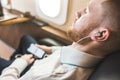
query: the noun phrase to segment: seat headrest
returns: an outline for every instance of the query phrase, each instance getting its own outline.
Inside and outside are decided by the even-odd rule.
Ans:
[[[95,70],[91,76],[89,80],[120,80],[120,51],[118,52],[116,52],[111,54],[103,60],[100,64]]]

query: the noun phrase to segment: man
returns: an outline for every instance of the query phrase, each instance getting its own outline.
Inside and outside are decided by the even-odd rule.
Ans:
[[[87,8],[77,12],[76,20],[71,29],[69,29],[68,33],[72,40],[74,41],[72,45],[61,47],[50,47],[38,45],[35,45],[43,49],[46,53],[51,54],[48,57],[41,60],[36,60],[31,68],[26,74],[21,77],[19,77],[19,76],[22,71],[26,66],[34,61],[34,59],[32,55],[25,55],[20,58],[16,59],[15,62],[3,71],[2,76],[1,74],[0,80],[9,80],[7,79],[16,80],[87,80],[97,63],[103,58],[107,55],[114,51],[119,50],[120,36],[119,31],[120,33],[120,22],[119,24],[120,15],[119,10],[120,12],[120,1],[118,0],[91,0]]]

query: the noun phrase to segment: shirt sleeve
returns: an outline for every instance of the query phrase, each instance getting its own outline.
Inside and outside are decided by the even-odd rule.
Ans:
[[[0,80],[18,80],[21,73],[27,66],[28,64],[26,60],[21,58],[16,59],[9,67],[8,67],[4,69],[0,77]]]

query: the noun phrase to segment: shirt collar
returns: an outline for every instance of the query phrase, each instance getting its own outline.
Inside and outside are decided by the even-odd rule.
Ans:
[[[73,66],[87,67],[92,67],[96,65],[102,58],[102,57],[92,55],[78,50],[70,46],[66,46],[68,47],[62,47],[61,50],[61,55],[60,53],[61,57],[61,63],[66,64],[75,65]]]

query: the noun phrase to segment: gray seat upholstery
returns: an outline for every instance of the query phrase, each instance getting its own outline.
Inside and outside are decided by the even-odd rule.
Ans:
[[[115,52],[113,53],[106,58],[105,57],[105,61],[104,59],[99,66],[98,66],[89,79],[90,80],[120,80],[120,52]]]

